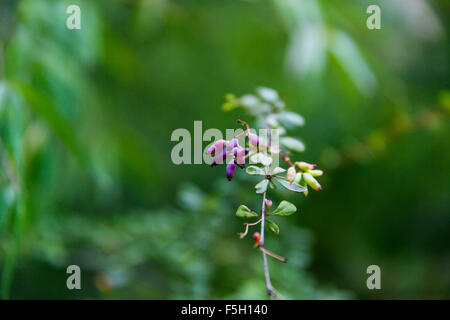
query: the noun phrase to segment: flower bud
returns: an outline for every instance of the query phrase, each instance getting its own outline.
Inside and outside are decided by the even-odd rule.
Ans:
[[[217,140],[214,144],[215,148],[218,149],[223,148],[225,146],[226,142],[225,140],[221,139],[219,140]]]
[[[253,233],[252,237],[257,241],[259,241],[261,236],[260,237],[260,233],[258,232],[254,232],[256,233]]]
[[[302,174],[303,173],[299,172],[298,173],[297,172],[293,181],[294,183],[299,184],[300,184],[300,182],[302,178]]]
[[[216,151],[222,149],[226,143],[225,140],[221,139],[215,142],[207,149],[207,153],[211,155],[215,155]]]
[[[250,133],[249,136],[249,140],[250,144],[254,146],[258,146],[259,144],[259,138],[256,134]]]
[[[309,173],[314,177],[318,176],[322,176],[323,175],[323,171],[321,170],[310,170]]]
[[[233,153],[236,158],[236,164],[240,166],[241,167],[245,166],[245,149],[241,147],[238,147],[233,149]]]
[[[234,160],[232,160],[227,164],[226,169],[226,175],[228,180],[231,181],[234,175],[235,170],[237,166]]]
[[[271,208],[273,204],[271,200],[267,199],[265,199],[266,211],[267,213],[267,210],[271,210],[269,209]]]
[[[314,164],[310,164],[306,162],[295,162],[295,163],[301,170],[305,171],[314,169],[317,166]]]
[[[304,172],[303,177],[308,185],[315,190],[318,191],[322,189],[321,185],[318,182],[310,173],[305,173]]]
[[[222,164],[226,158],[227,156],[226,149],[227,148],[223,147],[221,152],[216,153],[213,159],[213,161],[211,165],[212,167],[218,164]]]
[[[294,179],[296,175],[296,171],[294,166],[292,166],[287,170],[286,179],[288,182],[292,182]]]
[[[227,148],[228,150],[232,150],[234,148],[238,147],[238,139],[236,138],[234,138],[230,140],[227,144]]]
[[[214,144],[212,145],[207,149],[207,153],[211,155],[214,155],[216,150]]]

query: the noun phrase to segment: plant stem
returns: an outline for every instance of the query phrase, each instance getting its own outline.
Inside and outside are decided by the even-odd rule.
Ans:
[[[263,263],[265,279],[267,292],[270,298],[276,296],[276,293],[272,285],[270,280],[270,276],[267,259],[266,253],[262,250]],[[266,208],[265,202],[266,198],[266,193],[265,191],[263,195],[262,208],[261,214],[262,216],[261,222],[260,241],[260,247],[264,247],[264,235]]]

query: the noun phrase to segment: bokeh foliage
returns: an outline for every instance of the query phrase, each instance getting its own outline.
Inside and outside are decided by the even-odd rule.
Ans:
[[[366,28],[366,8],[372,1],[308,0],[263,0],[257,1],[187,0],[93,1],[7,0],[0,3],[0,262],[2,298],[265,298],[260,255],[251,248],[251,241],[237,239],[242,226],[233,215],[239,203],[259,204],[252,191],[254,180],[226,181],[222,168],[211,169],[203,165],[174,166],[170,159],[172,130],[179,128],[193,129],[193,120],[202,120],[204,128],[233,128],[236,118],[243,117],[237,110],[223,115],[220,109],[225,92],[244,94],[261,85],[277,88],[291,109],[304,115],[307,124],[295,133],[303,138],[307,151],[300,157],[324,167],[323,191],[304,197],[283,195],[296,205],[300,214],[279,224],[283,235],[267,240],[273,250],[290,258],[287,266],[270,261],[273,283],[286,298],[450,298],[449,202],[450,164],[448,115],[450,106],[448,54],[448,1],[377,0],[382,12],[382,30],[371,31]],[[70,264],[79,264],[82,270],[82,291],[67,291],[65,269]],[[366,268],[373,263],[382,268],[382,291],[366,290]],[[82,29],[77,31],[65,28],[67,5],[79,4],[82,10]]]

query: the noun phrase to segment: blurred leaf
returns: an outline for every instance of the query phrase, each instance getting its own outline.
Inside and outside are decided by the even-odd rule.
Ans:
[[[302,26],[297,28],[293,34],[288,50],[286,60],[289,71],[293,71],[302,77],[305,77],[309,75],[316,76],[320,75],[325,67],[326,63],[326,55],[327,43],[326,30],[322,29],[321,26],[313,25],[309,25],[307,26]]]
[[[298,152],[299,153],[304,151],[305,149],[305,147],[303,143],[299,140],[295,138],[289,137],[281,137],[280,140],[280,144],[281,144],[287,148],[292,151]]]
[[[284,125],[289,128],[292,128],[298,126],[303,126],[305,121],[303,117],[297,113],[284,111],[278,114],[276,114],[276,119],[282,123]]]
[[[355,86],[363,93],[366,94],[370,93],[376,86],[376,79],[353,40],[344,32],[340,31],[337,31],[333,33],[329,47],[330,52],[334,55],[350,78]]]
[[[268,219],[265,220],[266,224],[266,227],[271,231],[276,234],[279,234],[279,226],[274,222]]]
[[[22,83],[17,82],[15,85],[22,94],[28,103],[29,106],[33,108],[34,111],[46,121],[48,125],[67,147],[74,155],[87,169],[91,169],[90,165],[87,160],[86,154],[81,147],[77,139],[75,130],[71,124],[61,116],[51,100],[43,93],[32,86]]]
[[[259,87],[257,90],[259,96],[263,99],[268,102],[272,102],[272,103],[276,102],[279,98],[278,92],[275,90],[271,88],[263,87]]]

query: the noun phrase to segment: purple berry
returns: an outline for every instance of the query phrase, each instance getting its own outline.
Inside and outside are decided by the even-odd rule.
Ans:
[[[226,170],[226,175],[228,180],[231,181],[234,175],[235,170],[237,166],[234,161],[235,160],[231,160],[227,165]]]

